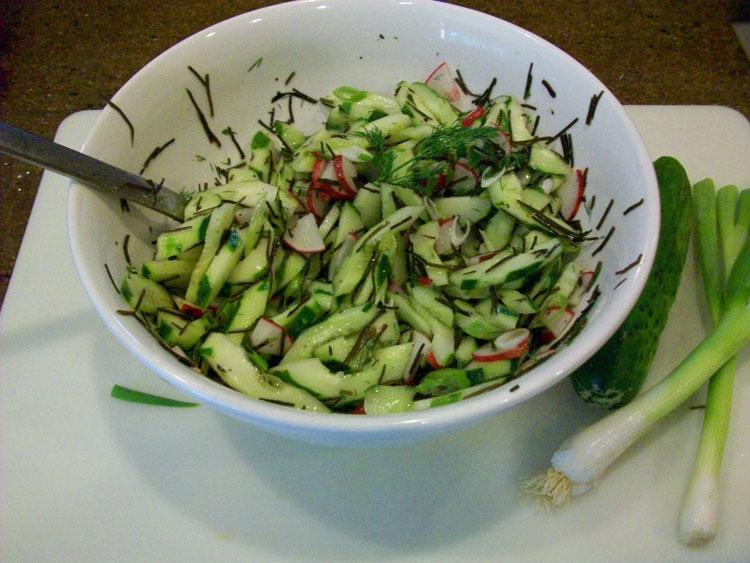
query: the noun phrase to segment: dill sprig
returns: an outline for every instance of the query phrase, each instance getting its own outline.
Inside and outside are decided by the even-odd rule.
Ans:
[[[459,159],[467,156],[474,145],[495,139],[499,135],[493,126],[466,128],[459,123],[453,125],[436,127],[431,135],[422,140],[415,148],[414,156],[407,161],[395,166],[396,153],[393,147],[388,147],[383,133],[376,127],[367,128],[355,134],[366,139],[373,157],[371,164],[374,171],[375,181],[382,181],[400,185],[428,195],[432,193],[442,176],[450,172],[454,163]],[[396,172],[402,172],[397,178]]]

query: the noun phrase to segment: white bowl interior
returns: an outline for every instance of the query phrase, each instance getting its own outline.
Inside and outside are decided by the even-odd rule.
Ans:
[[[293,88],[317,98],[342,84],[389,94],[400,79],[421,80],[442,60],[459,69],[470,89],[480,92],[497,76],[494,94],[523,96],[529,70],[533,62],[530,102],[541,116],[540,131],[553,135],[578,117],[571,129],[577,168],[589,168],[587,194],[596,194],[596,204],[589,219],[584,213],[581,221],[594,229],[610,200],[614,201],[598,237],[615,227],[611,239],[596,257],[605,263],[598,281],[602,294],[582,331],[569,346],[511,384],[466,401],[423,412],[376,416],[321,415],[301,412],[251,399],[213,382],[187,368],[164,351],[135,320],[115,313],[126,305],[112,287],[104,263],[118,283],[124,273],[123,240],[130,234],[128,248],[135,264],[151,256],[154,236],[170,222],[131,204],[129,213],[123,213],[117,201],[73,182],[69,202],[69,234],[74,259],[82,282],[102,319],[124,345],[159,376],[220,411],[282,435],[320,443],[347,445],[401,443],[433,437],[487,417],[543,391],[571,372],[604,343],[629,312],[645,282],[655,251],[659,225],[658,191],[650,159],[632,123],[610,91],[575,60],[542,39],[511,24],[472,10],[426,0],[306,0],[264,8],[217,24],[179,43],[136,74],[112,99],[131,121],[135,131],[133,145],[124,119],[110,107],[105,108],[85,143],[83,152],[137,173],[153,149],[175,139],[148,167],[144,175],[179,190],[213,182],[214,174],[207,163],[239,159],[225,129],[230,126],[243,146],[258,127],[257,119],[267,120],[273,94]],[[323,108],[294,102],[295,122],[308,132],[322,124]],[[189,88],[223,146],[219,148],[209,143],[186,92]],[[209,78],[215,113],[209,116],[206,90],[188,67]],[[603,91],[590,126],[585,123],[591,97]],[[642,261],[623,275],[616,273],[640,256]],[[644,204],[625,216],[622,211],[643,198]],[[286,100],[276,105],[277,115],[287,115]],[[542,84],[542,78],[555,90],[554,98]]]

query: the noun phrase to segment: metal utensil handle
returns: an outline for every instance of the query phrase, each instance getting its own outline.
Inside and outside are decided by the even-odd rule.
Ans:
[[[34,134],[0,122],[0,152],[33,165],[54,171],[125,199],[136,202],[181,221],[183,219],[185,202],[183,196],[165,188],[155,186],[139,176],[128,172]]]

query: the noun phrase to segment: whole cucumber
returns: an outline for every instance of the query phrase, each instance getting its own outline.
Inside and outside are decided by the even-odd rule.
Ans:
[[[572,374],[571,379],[574,389],[585,402],[601,408],[615,409],[626,404],[635,397],[641,388],[651,366],[659,340],[679,286],[690,239],[692,219],[692,198],[690,182],[682,165],[675,158],[666,156],[658,159],[654,162],[659,188],[661,207],[661,223],[656,255],[649,277],[636,304],[624,322],[602,348],[582,366]]]

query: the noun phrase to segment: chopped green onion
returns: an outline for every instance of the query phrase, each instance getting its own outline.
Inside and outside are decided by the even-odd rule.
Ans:
[[[110,395],[114,398],[125,401],[158,406],[177,407],[188,407],[199,406],[199,403],[182,401],[168,398],[132,389],[116,384],[112,388]]]

